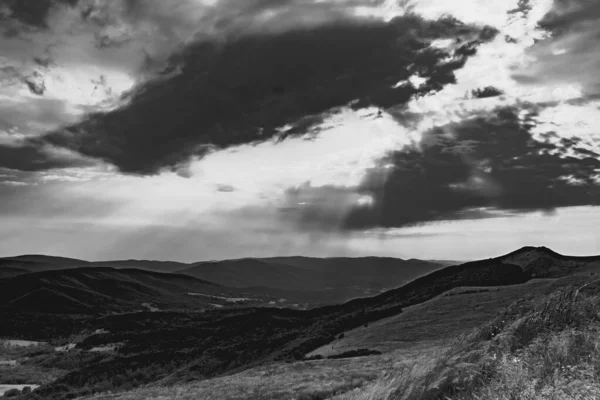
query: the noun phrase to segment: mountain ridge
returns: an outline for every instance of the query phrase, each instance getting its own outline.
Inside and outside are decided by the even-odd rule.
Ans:
[[[177,271],[181,273],[232,287],[255,287],[262,286],[280,290],[326,291],[334,290],[347,291],[347,298],[368,296],[400,286],[420,276],[444,267],[443,265],[420,260],[409,261],[395,258],[370,256],[353,258],[341,257],[316,258],[312,257],[285,257],[249,258],[195,263],[192,267]]]
[[[29,273],[76,268],[94,268],[109,267],[117,269],[132,268],[163,273],[181,274],[233,288],[241,289],[246,288],[256,293],[260,293],[266,296],[278,296],[288,299],[290,303],[318,305],[342,302],[353,298],[370,296],[406,283],[417,277],[443,267],[444,265],[415,259],[410,261],[389,257],[366,256],[362,257],[331,257],[323,258],[300,256],[281,256],[261,258],[250,257],[215,261],[202,261],[189,264],[169,261],[158,261],[142,260],[88,261],[41,255],[24,255],[14,257],[0,258],[0,279]]]

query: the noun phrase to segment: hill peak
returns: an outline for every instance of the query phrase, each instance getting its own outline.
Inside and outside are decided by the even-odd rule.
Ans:
[[[535,253],[533,254],[542,254],[554,256],[562,256],[562,255],[545,246],[525,246],[505,255],[499,258],[504,258],[510,256]]]
[[[600,258],[597,256],[586,257],[562,255],[544,246],[535,247],[531,246],[527,246],[513,252],[497,258],[497,259],[506,264],[518,265],[523,271],[527,272],[536,277],[556,277],[568,275],[592,262],[597,262]]]

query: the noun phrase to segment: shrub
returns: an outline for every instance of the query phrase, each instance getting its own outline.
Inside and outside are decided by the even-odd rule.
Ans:
[[[20,395],[21,393],[21,391],[15,388],[11,389],[10,389],[4,393],[4,397],[9,398],[16,397]]]
[[[322,355],[312,355],[314,356],[306,357],[304,359],[305,361],[318,360],[324,359]]]
[[[364,349],[365,348],[362,349],[352,350],[333,355],[332,355],[327,358],[331,359],[348,358],[365,356],[372,355],[378,355],[382,354],[382,353],[376,350]]]

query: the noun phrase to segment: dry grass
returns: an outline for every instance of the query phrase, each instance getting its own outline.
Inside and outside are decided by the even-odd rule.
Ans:
[[[318,354],[326,356],[360,348],[366,348],[386,352],[418,346],[427,346],[433,341],[440,343],[451,340],[462,333],[475,328],[493,318],[496,313],[508,306],[517,299],[529,293],[544,293],[555,280],[535,280],[524,284],[499,287],[467,288],[455,288],[427,302],[407,308],[400,314],[371,323],[346,332],[343,339],[336,340],[309,353],[309,356]]]
[[[318,400],[327,399],[363,386],[383,376],[385,372],[390,373],[398,369],[404,357],[396,355],[372,356],[348,359],[330,360],[321,360],[269,365],[255,368],[233,375],[220,377],[208,380],[170,387],[144,387],[126,393],[97,395],[91,398],[98,400],[116,399],[120,400],[163,399],[172,399],[189,400],[193,399],[214,400],[244,400],[248,399],[265,400]]]
[[[572,289],[559,291],[542,299],[527,300],[517,303],[489,324],[468,335],[461,336],[450,346],[438,352],[435,357],[418,359],[391,375],[362,388],[334,398],[336,400],[515,400],[550,400],[583,399],[588,400],[600,398],[600,317],[599,313],[600,297],[583,295]]]
[[[433,344],[431,347],[398,351],[390,354],[346,359],[330,359],[271,365],[255,368],[233,375],[220,377],[204,381],[170,387],[144,387],[125,393],[96,395],[87,399],[102,400],[163,400],[170,399],[189,400],[193,399],[212,400],[312,400],[337,399],[341,396],[356,393],[362,393],[366,389],[385,381],[389,377],[398,375],[398,371],[408,369],[418,359],[431,359],[441,350]]]

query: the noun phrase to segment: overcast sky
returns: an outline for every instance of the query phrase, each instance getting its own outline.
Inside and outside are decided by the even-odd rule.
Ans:
[[[595,0],[410,0],[39,0],[31,2],[0,0],[0,256],[40,253],[96,260],[130,258],[190,261],[255,256],[290,255],[337,256],[381,255],[412,258],[465,260],[492,257],[526,245],[544,245],[562,253],[578,255],[600,254],[600,4]]]

